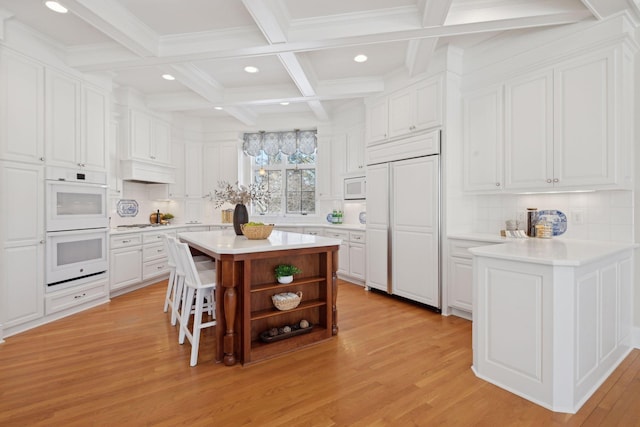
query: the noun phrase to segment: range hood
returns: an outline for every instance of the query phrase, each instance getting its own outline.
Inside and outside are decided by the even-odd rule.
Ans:
[[[159,165],[154,163],[137,160],[127,159],[129,160],[121,160],[120,167],[121,165],[120,172],[123,181],[131,181],[147,183],[171,184],[175,183],[175,167],[166,165]]]

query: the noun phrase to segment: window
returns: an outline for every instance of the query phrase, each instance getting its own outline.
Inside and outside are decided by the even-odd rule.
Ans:
[[[298,214],[313,214],[316,210],[316,153],[304,154],[299,152],[289,155],[279,152],[273,155],[268,155],[261,149],[259,153],[252,158],[253,181],[265,185],[272,194],[272,198],[267,207],[254,207],[255,213],[275,215]]]

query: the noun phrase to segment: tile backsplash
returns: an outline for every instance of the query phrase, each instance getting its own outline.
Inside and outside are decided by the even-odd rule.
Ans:
[[[542,210],[549,210],[553,209],[562,211],[567,216],[567,231],[560,238],[633,242],[633,192],[621,190],[618,191],[603,191],[579,193],[538,194],[528,195],[482,195],[476,196],[473,208],[473,232],[483,232],[496,233],[505,228],[505,221],[509,219],[522,220],[526,221],[526,208],[535,208]]]

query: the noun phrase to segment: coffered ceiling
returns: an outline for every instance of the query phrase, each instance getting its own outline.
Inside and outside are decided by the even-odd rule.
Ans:
[[[67,64],[83,72],[111,73],[115,84],[138,90],[151,108],[203,117],[232,117],[247,125],[253,124],[262,115],[306,111],[320,120],[327,120],[335,106],[355,98],[362,98],[383,90],[386,77],[399,70],[414,77],[425,71],[437,46],[449,43],[467,47],[503,32],[572,23],[589,19],[601,19],[627,6],[636,0],[162,0],[60,0],[70,13],[58,14],[44,7],[42,0],[0,0],[0,18],[5,32],[12,26],[34,29],[51,41],[62,52]],[[366,54],[369,60],[359,63],[352,59],[358,54]],[[243,71],[249,64],[260,70],[253,74]],[[161,75],[168,73],[176,77],[173,81],[164,80]]]

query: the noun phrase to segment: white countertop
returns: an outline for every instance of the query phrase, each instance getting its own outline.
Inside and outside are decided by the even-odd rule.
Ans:
[[[500,259],[558,266],[578,266],[587,264],[597,260],[620,252],[638,247],[638,245],[633,243],[564,239],[548,239],[530,238],[528,239],[513,239],[499,245],[492,245],[470,248],[469,251],[475,256],[487,257]]]
[[[234,224],[230,223],[185,223],[181,224],[173,224],[154,226],[141,227],[139,228],[132,227],[117,229],[119,228],[111,228],[109,233],[114,234],[131,233],[140,232],[150,232],[175,229],[190,227],[196,227],[200,226],[211,227],[218,227],[222,226],[232,228]],[[367,228],[362,224],[332,224],[310,223],[282,223],[280,224],[276,224],[276,228],[279,227],[293,228],[316,227],[327,229],[360,230],[364,231]]]
[[[514,239],[503,237],[498,234],[482,233],[474,233],[470,232],[468,233],[451,233],[447,234],[447,239],[452,239],[474,241],[486,242],[497,243],[503,243]]]
[[[318,247],[332,246],[341,244],[341,240],[333,238],[311,235],[273,230],[269,238],[262,240],[250,240],[243,236],[237,236],[232,229],[226,230],[191,232],[178,233],[178,238],[183,241],[188,243],[192,243],[217,254],[240,254],[272,251]]]

